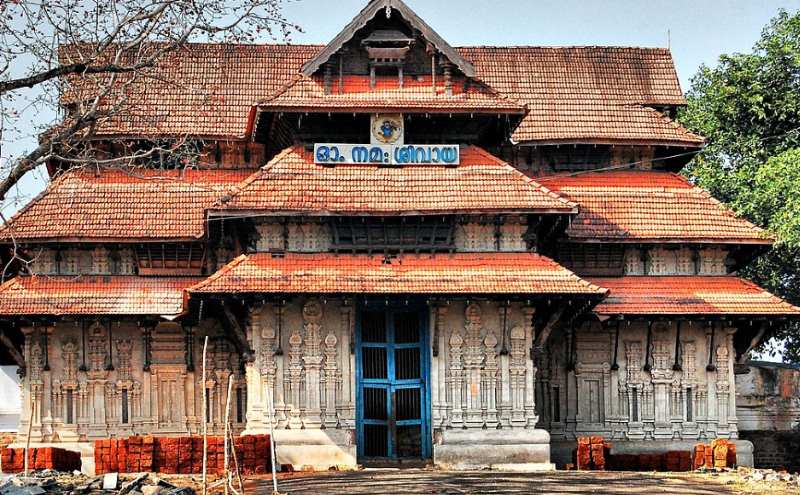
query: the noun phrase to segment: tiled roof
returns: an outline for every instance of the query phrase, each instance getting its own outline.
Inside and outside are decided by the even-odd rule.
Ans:
[[[800,309],[771,294],[751,282],[731,276],[628,276],[613,278],[591,278],[591,282],[609,289],[609,296],[594,308],[595,313],[605,315],[726,315],[800,316]]]
[[[300,76],[282,90],[260,103],[258,107],[272,111],[326,111],[337,112],[360,111],[396,111],[413,110],[429,113],[441,113],[460,111],[522,114],[526,111],[523,105],[497,93],[482,83],[474,82],[466,85],[463,79],[454,80],[451,97],[446,94],[444,81],[437,79],[437,91],[434,95],[431,87],[432,81],[430,76],[405,76],[402,89],[397,77],[377,77],[374,90],[371,86],[369,76],[344,76],[341,92],[337,81],[333,83],[331,94],[325,94],[323,78]]]
[[[202,280],[195,277],[149,277],[123,276],[46,276],[18,276],[0,285],[0,315],[158,315],[172,317],[183,312],[184,289]]]
[[[240,256],[208,279],[189,289],[189,294],[216,293],[307,293],[322,294],[345,293],[378,294],[532,294],[601,296],[606,291],[583,280],[548,258],[533,253],[467,253],[435,255],[401,255],[387,263],[382,256],[322,254],[287,254],[283,257],[275,257],[267,253]]]
[[[0,231],[0,240],[37,240],[119,240],[123,241],[173,239],[195,239],[204,236],[205,209],[228,189],[252,174],[253,170],[189,170],[185,171],[138,169],[108,169],[95,173],[87,170],[68,172],[52,181],[44,192],[16,214]]]
[[[462,147],[459,166],[423,165],[388,167],[369,165],[353,165],[323,166],[314,164],[313,152],[298,145],[282,152],[261,170],[239,185],[230,196],[219,202],[216,207],[226,210],[254,210],[275,213],[308,212],[346,214],[446,213],[489,212],[575,212],[576,205],[556,195],[527,177],[506,163],[476,146]]]
[[[643,106],[672,106],[685,104],[670,52],[666,49],[611,47],[466,47],[459,51],[474,64],[479,78],[500,93],[514,100],[527,104],[530,111],[513,135],[515,141],[555,142],[577,140],[598,142],[643,141],[666,144],[700,145],[703,139],[690,133],[659,113]]]
[[[97,130],[98,135],[111,134],[152,136],[157,135],[193,135],[207,137],[221,137],[242,138],[247,134],[250,110],[255,103],[275,93],[295,77],[303,63],[315,55],[322,47],[314,45],[244,45],[192,43],[177,51],[166,56],[156,69],[141,72],[137,81],[124,89],[127,99],[125,109],[109,120],[101,122]],[[85,83],[91,85],[96,79],[87,78]],[[119,75],[120,80],[125,80],[125,75]]]
[[[705,191],[693,185],[677,174],[657,171],[606,171],[583,173],[573,176],[554,176],[537,178],[542,184],[579,204],[580,213],[571,223],[566,232],[569,239],[580,241],[631,242],[685,242],[768,243],[772,241],[763,230],[740,218]]]
[[[274,105],[281,103],[295,108],[313,103],[320,107],[358,108],[369,112],[376,104],[402,105],[420,109],[440,105],[449,109],[462,108],[468,111],[481,108],[518,112],[520,105],[529,107],[529,113],[513,135],[515,141],[556,142],[574,140],[601,142],[633,141],[697,146],[701,140],[654,111],[641,106],[670,106],[685,104],[669,50],[663,49],[603,47],[465,47],[457,50],[476,67],[477,81],[466,94],[433,97],[410,81],[403,91],[381,91],[373,95],[363,93],[320,97],[319,84],[300,76],[300,67],[324,47],[315,45],[237,45],[191,44],[172,54],[157,68],[126,89],[129,105],[120,115],[99,125],[97,134],[142,135],[146,136],[180,134],[242,138],[250,131],[252,106],[259,102]],[[346,91],[363,87],[363,81],[346,83]]]

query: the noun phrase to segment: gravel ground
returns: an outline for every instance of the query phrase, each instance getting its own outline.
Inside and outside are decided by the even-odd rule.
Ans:
[[[429,469],[409,470],[377,470],[368,469],[361,471],[279,475],[279,489],[281,493],[293,495],[306,494],[494,494],[626,494],[718,495],[737,494],[762,495],[800,495],[800,487],[790,487],[784,482],[746,482],[736,473],[708,474],[682,473],[600,472],[569,472],[565,471],[525,474],[490,472],[446,472]],[[267,494],[272,493],[272,484],[269,478],[248,481],[248,493]]]

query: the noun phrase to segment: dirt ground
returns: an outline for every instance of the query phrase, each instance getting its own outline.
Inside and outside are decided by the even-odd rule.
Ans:
[[[337,472],[310,474],[285,474],[279,476],[279,492],[290,495],[311,494],[317,495],[330,494],[593,494],[624,494],[725,495],[745,494],[750,495],[800,495],[800,486],[791,486],[784,482],[759,482],[745,481],[736,473],[704,474],[684,473],[584,472],[558,471],[554,472],[525,474],[490,472],[446,472],[434,470],[368,470],[353,472]],[[272,481],[268,478],[248,481],[246,493],[267,494],[272,492]]]

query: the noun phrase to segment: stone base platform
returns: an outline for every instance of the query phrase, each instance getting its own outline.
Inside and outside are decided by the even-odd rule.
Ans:
[[[278,463],[282,465],[290,464],[294,470],[301,471],[353,470],[357,469],[357,450],[352,430],[327,429],[287,430],[275,430],[274,435]]]
[[[662,453],[670,451],[684,451],[693,452],[695,445],[699,443],[710,443],[712,439],[694,440],[659,440],[641,441],[613,440],[606,438],[608,442],[612,444],[611,455],[626,454],[648,454]],[[551,442],[552,460],[560,467],[573,462],[572,453],[576,448],[577,440],[555,440]],[[734,440],[737,451],[737,465],[744,467],[753,467],[753,444],[745,440]]]
[[[444,430],[440,442],[434,445],[434,463],[437,468],[448,470],[466,470],[487,469],[523,472],[546,471],[556,469],[550,460],[550,436],[545,430],[492,429],[494,430]]]

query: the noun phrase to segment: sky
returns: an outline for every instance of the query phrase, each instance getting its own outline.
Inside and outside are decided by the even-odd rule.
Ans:
[[[721,54],[748,51],[759,36],[762,29],[780,9],[800,10],[800,0],[493,0],[450,0],[444,1],[406,0],[407,4],[452,45],[537,45],[558,46],[581,45],[603,45],[671,47],[683,90],[689,89],[691,78],[702,64],[713,65]],[[284,0],[287,19],[303,28],[303,32],[291,35],[291,43],[328,43],[366,4],[367,0]],[[1,143],[0,155],[5,161],[35,147],[36,140],[32,125],[34,119],[40,122],[54,119],[54,113],[49,108],[26,112],[19,132]],[[42,190],[48,179],[43,169],[26,177],[2,207],[3,215],[10,215]],[[24,106],[27,99],[23,94],[14,104]]]

